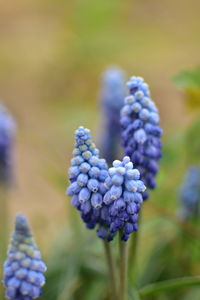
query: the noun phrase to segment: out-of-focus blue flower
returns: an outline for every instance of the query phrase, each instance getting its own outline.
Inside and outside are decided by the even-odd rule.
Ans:
[[[46,266],[41,259],[41,255],[36,245],[31,233],[28,223],[26,219],[21,213],[16,216],[15,228],[10,245],[8,251],[8,257],[4,265],[4,275],[3,279],[4,285],[6,289],[6,298],[12,300],[30,300],[35,299],[39,297],[41,293],[41,289],[45,282],[45,278],[43,274],[46,270]]]
[[[9,184],[11,180],[12,157],[12,147],[13,139],[15,131],[15,124],[14,120],[10,114],[5,107],[1,104],[0,105],[0,183],[7,184]]]
[[[104,221],[98,230],[99,237],[103,238],[107,238],[109,232],[109,238],[114,237],[117,232],[120,232],[122,236],[122,240],[128,240],[130,234],[138,228],[137,224],[138,216],[143,198],[142,194],[146,188],[144,184],[140,179],[140,174],[138,170],[133,168],[133,163],[131,162],[129,157],[124,157],[122,162],[117,160],[113,162],[113,166],[109,170],[109,178],[108,176],[105,182],[105,185],[108,189],[104,196],[103,201],[104,205],[101,213],[101,217]]]
[[[108,164],[112,164],[113,160],[117,158],[117,154],[119,150],[120,140],[120,133],[121,129],[120,124],[120,111],[123,105],[125,94],[125,87],[124,89],[125,83],[124,72],[120,68],[114,67],[110,67],[102,74],[102,83],[100,95],[101,113],[101,138],[100,149],[104,158],[105,158]]]
[[[141,77],[131,77],[127,85],[131,94],[125,98],[125,103],[121,111],[122,140],[122,144],[124,148],[125,155],[128,155],[136,168],[140,171],[141,177],[148,189],[154,189],[156,185],[155,178],[158,171],[158,163],[162,155],[162,146],[161,142],[162,130],[159,126],[159,115],[158,110],[150,96],[150,92],[148,86]],[[144,199],[148,198],[147,191],[144,194]]]
[[[180,204],[181,202],[180,214],[181,218],[186,219],[200,215],[200,167],[196,166],[191,166],[193,167],[190,167],[185,176],[184,182],[181,186],[180,191]]]
[[[103,197],[106,191],[104,184],[105,179],[108,177],[108,167],[105,160],[99,158],[99,150],[95,146],[95,145],[92,141],[90,134],[90,130],[83,127],[79,127],[79,129],[75,133],[75,148],[73,152],[73,157],[71,161],[71,167],[69,170],[69,175],[71,183],[67,190],[67,195],[72,197],[71,203],[75,207],[80,211],[83,220],[88,228],[93,229],[97,223],[98,225],[100,221],[101,208],[103,204]]]

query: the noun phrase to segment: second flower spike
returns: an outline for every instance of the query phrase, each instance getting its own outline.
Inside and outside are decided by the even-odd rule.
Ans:
[[[141,77],[131,77],[129,82],[127,84],[130,92],[129,96],[125,98],[125,103],[121,111],[122,138],[122,142],[124,149],[124,153],[129,156],[135,167],[139,169],[141,177],[148,189],[154,189],[156,185],[155,177],[158,171],[158,163],[162,155],[162,146],[161,142],[162,130],[159,126],[159,115],[157,107],[151,98],[148,86]],[[144,198],[148,198],[148,195],[145,191]]]

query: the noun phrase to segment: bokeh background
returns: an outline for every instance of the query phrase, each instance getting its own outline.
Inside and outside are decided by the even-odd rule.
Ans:
[[[144,230],[148,238],[141,241],[145,245],[149,243],[155,230],[152,224],[166,205],[165,200],[160,199],[164,193],[168,195],[168,210],[176,210],[176,188],[181,181],[187,164],[183,154],[184,150],[182,136],[196,114],[186,109],[183,92],[178,89],[172,79],[180,71],[197,66],[200,61],[199,56],[200,51],[199,18],[200,4],[199,0],[162,0],[123,0],[76,0],[72,1],[36,0],[18,0],[1,2],[0,19],[0,97],[16,119],[17,129],[15,156],[14,184],[10,193],[10,228],[12,224],[12,219],[16,212],[23,211],[30,220],[41,249],[47,254],[58,234],[67,226],[70,212],[65,194],[65,188],[67,184],[67,172],[73,147],[73,132],[80,124],[90,128],[94,137],[98,137],[99,127],[99,111],[98,98],[100,75],[108,65],[117,65],[125,70],[127,77],[133,75],[143,76],[151,88],[152,96],[160,110],[162,127],[164,128],[166,145],[166,155],[162,162],[158,188],[144,208]],[[170,225],[165,231],[171,232]]]

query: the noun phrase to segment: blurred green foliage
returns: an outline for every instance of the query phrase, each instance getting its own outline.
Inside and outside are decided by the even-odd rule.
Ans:
[[[186,131],[185,147],[187,150],[187,161],[191,163],[189,164],[200,164],[200,140],[199,136],[200,130],[200,117],[199,115],[192,123]]]
[[[181,72],[181,73],[174,77],[174,82],[180,87],[184,89],[189,89],[191,88],[196,89],[200,89],[200,65],[193,70],[186,70]]]
[[[183,71],[179,74],[174,77],[174,79],[173,79],[177,86],[179,86],[185,93],[186,104],[187,104],[190,109],[195,110],[200,108],[200,65],[193,70],[187,70]]]

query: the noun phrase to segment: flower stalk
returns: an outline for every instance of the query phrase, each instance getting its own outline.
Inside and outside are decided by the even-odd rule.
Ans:
[[[139,238],[140,236],[139,231],[136,231],[132,236],[130,240],[129,249],[128,264],[129,268],[128,271],[129,281],[131,284],[131,285],[135,286],[136,282],[137,274],[138,270],[136,269],[138,268],[137,263],[137,257]],[[140,226],[142,216],[141,213],[143,212],[140,212],[140,216],[138,220],[138,226]]]
[[[1,185],[0,186],[0,203],[1,207],[0,220],[0,242],[1,240],[0,249],[0,254],[1,262],[4,261],[6,254],[7,247],[8,229],[8,223],[7,225],[8,219],[8,214],[7,201],[8,195],[7,197],[8,192],[7,188],[5,186]]]
[[[115,270],[113,258],[111,250],[110,243],[105,240],[103,240],[103,242],[105,253],[106,258],[108,267],[110,281],[111,287],[111,297],[113,300],[117,300],[118,299],[117,294],[117,288],[116,281]]]
[[[6,186],[1,184],[0,187],[0,204],[1,208],[0,213],[0,242],[1,240],[0,247],[0,260],[1,266],[2,266],[6,256],[7,247],[8,233],[8,190]],[[0,292],[0,298],[3,299],[3,289],[1,289]],[[2,279],[3,272],[2,267],[0,270],[0,275]]]
[[[128,248],[127,246],[128,242],[122,240],[122,233],[120,233],[119,236],[119,245],[120,261],[119,266],[120,264],[119,277],[120,281],[119,288],[119,292],[120,300],[127,300],[127,280],[128,262]]]

